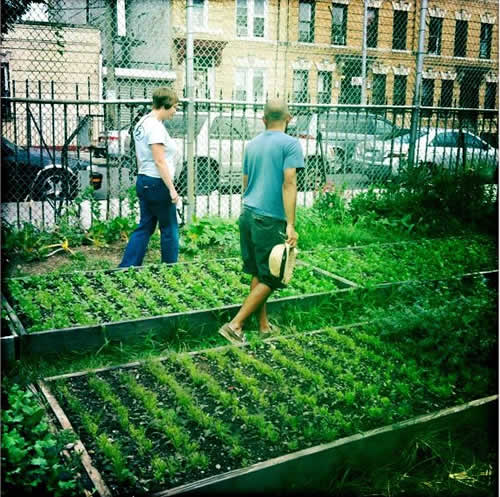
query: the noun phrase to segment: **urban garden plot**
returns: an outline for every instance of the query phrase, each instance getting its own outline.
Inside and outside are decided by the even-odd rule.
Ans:
[[[8,296],[23,325],[28,332],[137,319],[195,310],[208,309],[241,303],[249,292],[249,276],[242,273],[240,259],[210,260],[203,263],[161,264],[123,270],[36,276],[10,279],[7,283]],[[289,287],[275,293],[273,298],[327,292],[337,288],[335,281],[320,275],[310,268],[299,266]]]
[[[420,309],[435,323],[430,327],[395,319],[342,328],[328,328],[315,332],[294,334],[240,348],[230,346],[191,354],[170,354],[165,360],[49,379],[48,384],[87,448],[113,494],[153,492],[182,485],[353,434],[496,393],[496,372],[490,367],[497,347],[492,316],[496,311],[491,289],[479,284],[472,292],[458,297],[443,313],[430,309]]]
[[[399,281],[438,279],[481,271],[496,270],[498,266],[497,247],[491,238],[482,237],[460,238],[426,239],[411,242],[401,242],[389,244],[375,244],[357,247],[336,248],[332,247],[323,247],[301,255],[302,260],[324,270],[344,277],[353,282],[364,285],[369,285]]]

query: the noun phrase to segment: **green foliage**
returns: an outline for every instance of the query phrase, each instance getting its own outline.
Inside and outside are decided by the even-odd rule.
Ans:
[[[491,232],[496,230],[496,221],[497,205],[495,189],[490,185],[485,185],[481,173],[471,170],[454,172],[447,170],[431,170],[421,167],[404,169],[397,180],[380,188],[372,185],[367,192],[362,192],[353,198],[350,205],[350,212],[355,223],[360,223],[364,225],[381,223],[403,231],[437,235],[461,230],[467,227]]]
[[[53,242],[53,238],[49,232],[39,229],[35,225],[28,223],[23,223],[22,227],[18,229],[6,222],[2,222],[2,263],[8,263],[12,258],[17,256],[27,261],[39,260],[44,257],[49,253],[49,249],[45,247]]]
[[[317,211],[321,217],[326,218],[330,222],[338,224],[342,224],[351,223],[351,217],[343,195],[343,190],[335,188],[335,185],[331,183],[327,183],[320,192],[313,205],[313,209]]]
[[[194,218],[192,223],[185,227],[182,232],[182,241],[181,250],[190,255],[198,254],[202,249],[213,248],[219,250],[223,249],[226,256],[238,254],[239,246],[239,231],[237,223],[233,220],[228,220],[216,217],[205,217],[201,218]]]
[[[4,382],[3,388],[2,435],[2,466],[3,482],[2,495],[36,495],[45,494],[57,497],[81,495],[81,484],[74,478],[78,470],[76,460],[68,461],[64,460],[60,454],[65,445],[75,440],[74,433],[65,430],[57,433],[51,433],[44,410],[33,393],[29,390],[25,390],[18,385]]]

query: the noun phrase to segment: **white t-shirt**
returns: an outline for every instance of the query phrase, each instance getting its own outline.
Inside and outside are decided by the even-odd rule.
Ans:
[[[152,153],[152,144],[163,144],[165,151],[165,158],[172,180],[174,179],[176,163],[178,159],[178,150],[174,142],[168,133],[162,121],[156,119],[152,113],[149,113],[138,122],[134,129],[134,136],[136,151],[139,162],[138,173],[157,178],[161,177],[154,161]]]

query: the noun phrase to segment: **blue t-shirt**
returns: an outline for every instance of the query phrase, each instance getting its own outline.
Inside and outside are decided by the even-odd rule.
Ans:
[[[283,202],[283,195],[282,190],[284,179],[284,169],[291,168],[304,168],[304,161],[302,148],[298,140],[280,131],[270,131],[266,130],[249,142],[245,148],[243,164],[243,174],[248,176],[248,184],[243,196],[243,205],[260,214],[279,219],[286,220]]]

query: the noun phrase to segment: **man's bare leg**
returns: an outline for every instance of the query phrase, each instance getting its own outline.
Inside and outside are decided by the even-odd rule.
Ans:
[[[258,315],[259,327],[260,332],[270,331],[270,326],[267,314],[266,301],[260,308]],[[251,291],[260,282],[257,276],[253,276],[251,283]]]
[[[261,282],[254,276],[251,283],[251,292],[245,300],[242,306],[236,315],[229,324],[232,329],[238,333],[240,333],[247,318],[254,312],[262,306],[261,310],[259,312],[259,325],[261,325],[262,308],[264,308],[264,314],[266,322],[267,320],[267,316],[265,308],[265,303],[272,291],[271,287]],[[267,327],[269,327],[269,323],[267,322]]]

